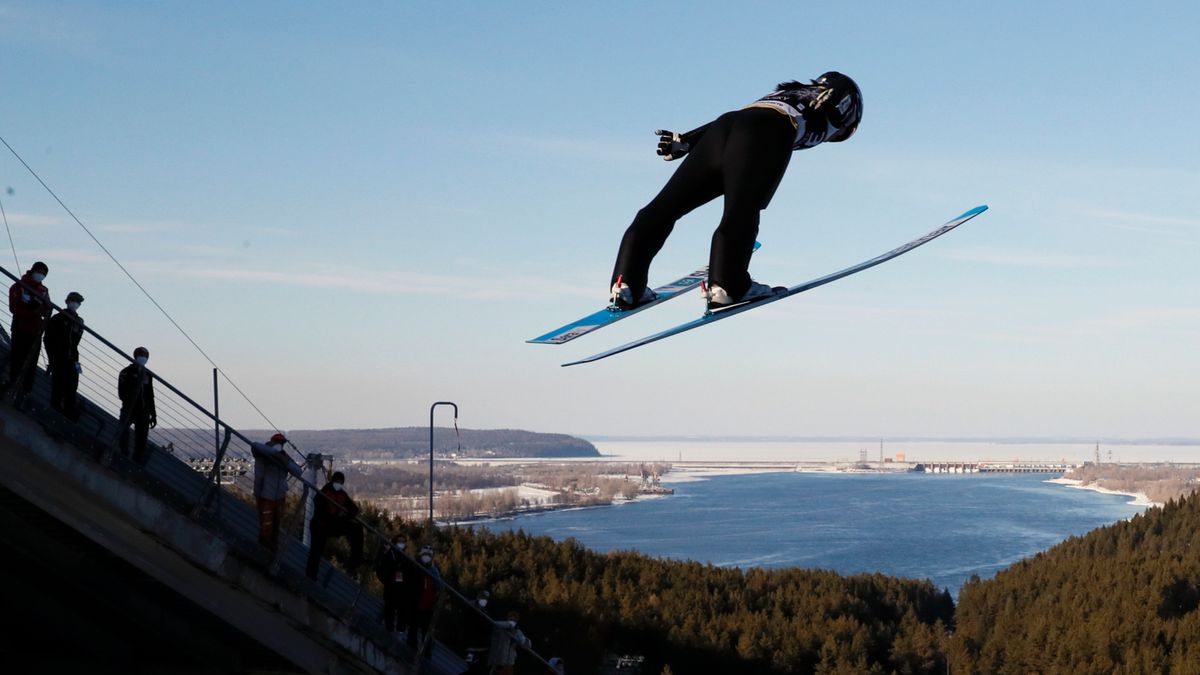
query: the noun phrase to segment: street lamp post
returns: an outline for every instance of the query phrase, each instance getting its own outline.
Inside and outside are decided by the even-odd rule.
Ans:
[[[433,445],[434,423],[434,411],[437,406],[444,405],[448,405],[453,407],[455,424],[457,424],[458,409],[455,403],[447,401],[434,402],[430,409],[430,444],[429,467],[429,526],[433,527],[434,517],[434,452]]]

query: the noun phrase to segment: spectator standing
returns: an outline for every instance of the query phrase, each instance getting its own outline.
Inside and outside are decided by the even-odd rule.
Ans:
[[[275,433],[267,443],[251,443],[251,450],[255,459],[254,478],[254,493],[260,524],[259,543],[272,551],[277,551],[282,512],[288,488],[287,478],[289,473],[300,476],[302,469],[285,454],[286,437],[281,433]]]
[[[66,307],[47,321],[43,339],[48,359],[51,382],[50,407],[73,420],[78,418],[77,395],[79,376],[82,371],[79,357],[78,348],[83,332],[84,320],[77,312],[85,298],[79,293],[73,291],[67,295],[65,303]]]
[[[339,471],[333,473],[329,482],[323,486],[314,501],[313,515],[310,524],[310,549],[305,574],[314,581],[317,577],[319,566],[328,539],[335,537],[344,536],[348,539],[351,549],[351,558],[346,565],[346,572],[353,577],[363,559],[363,527],[355,519],[360,511],[359,507],[345,490],[345,475]]]
[[[48,265],[38,260],[9,290],[9,308],[12,315],[8,389],[20,398],[32,390],[37,364],[41,349],[41,339],[45,324],[51,313],[52,307],[47,288],[42,284],[48,273]]]
[[[418,585],[418,581],[422,573],[417,565],[406,553],[406,544],[403,535],[397,534],[391,540],[389,547],[383,554],[375,569],[375,573],[384,590],[384,628],[389,631],[411,630],[411,613],[415,603],[414,598]]]
[[[412,624],[408,632],[407,641],[408,645],[415,650],[420,647],[421,654],[427,658],[431,655],[431,630],[434,616],[441,590],[442,582],[439,571],[433,560],[433,546],[425,545],[419,554],[420,571],[413,612]]]
[[[477,594],[474,604],[474,609],[467,609],[465,624],[467,652],[465,659],[468,666],[463,675],[486,674],[488,670],[487,657],[494,623],[488,614],[486,608],[490,599],[490,593],[486,590],[482,590]]]
[[[129,455],[129,428],[131,424],[134,429],[134,442],[132,456],[133,461],[138,464],[144,464],[148,457],[147,443],[149,430],[155,428],[157,424],[151,372],[146,367],[150,353],[147,348],[140,346],[134,350],[134,363],[120,371],[118,379],[118,394],[122,404],[120,416],[120,430],[119,443],[123,454]]]
[[[515,663],[521,647],[527,648],[531,647],[531,641],[518,629],[519,613],[515,611],[509,611],[505,621],[496,622],[493,629],[488,661],[493,675],[513,675]]]

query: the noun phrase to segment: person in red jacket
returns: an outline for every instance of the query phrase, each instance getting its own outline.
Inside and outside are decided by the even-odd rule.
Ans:
[[[311,543],[305,574],[311,579],[316,580],[320,562],[328,539],[340,536],[347,536],[351,549],[351,558],[346,564],[346,570],[352,577],[363,560],[363,526],[355,519],[360,509],[344,488],[345,476],[339,471],[333,473],[330,480],[315,498],[313,515],[310,524]]]
[[[48,290],[42,283],[48,273],[48,266],[43,262],[37,261],[9,290],[9,309],[12,315],[8,388],[17,387],[18,396],[22,396],[32,390],[37,365],[41,350],[41,342],[45,324],[51,313],[52,307]]]
[[[420,649],[422,655],[428,659],[432,653],[432,644],[431,633],[434,617],[442,587],[440,572],[433,561],[433,546],[427,545],[421,549],[418,559],[421,567],[417,590],[414,599],[415,604],[412,614],[412,619],[407,636],[407,644],[414,650]]]

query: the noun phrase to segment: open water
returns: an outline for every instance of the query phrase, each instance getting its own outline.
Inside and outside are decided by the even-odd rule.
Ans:
[[[830,569],[846,574],[877,572],[913,578],[926,578],[955,595],[971,574],[987,578],[1009,565],[1071,537],[1128,518],[1144,510],[1129,497],[1096,493],[1045,482],[1046,475],[825,474],[792,472],[721,476],[672,484],[676,494],[605,507],[547,512],[486,523],[493,530],[516,529],[561,540],[572,537],[593,551],[634,550],[654,556],[708,562],[721,566],[777,568],[793,566]]]

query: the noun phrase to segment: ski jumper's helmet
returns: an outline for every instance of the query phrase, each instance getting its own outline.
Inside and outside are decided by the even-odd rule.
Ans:
[[[822,90],[814,107],[826,113],[830,125],[838,128],[838,131],[825,141],[829,142],[841,142],[853,135],[861,120],[863,103],[860,89],[852,79],[834,70],[823,74],[812,83]]]

